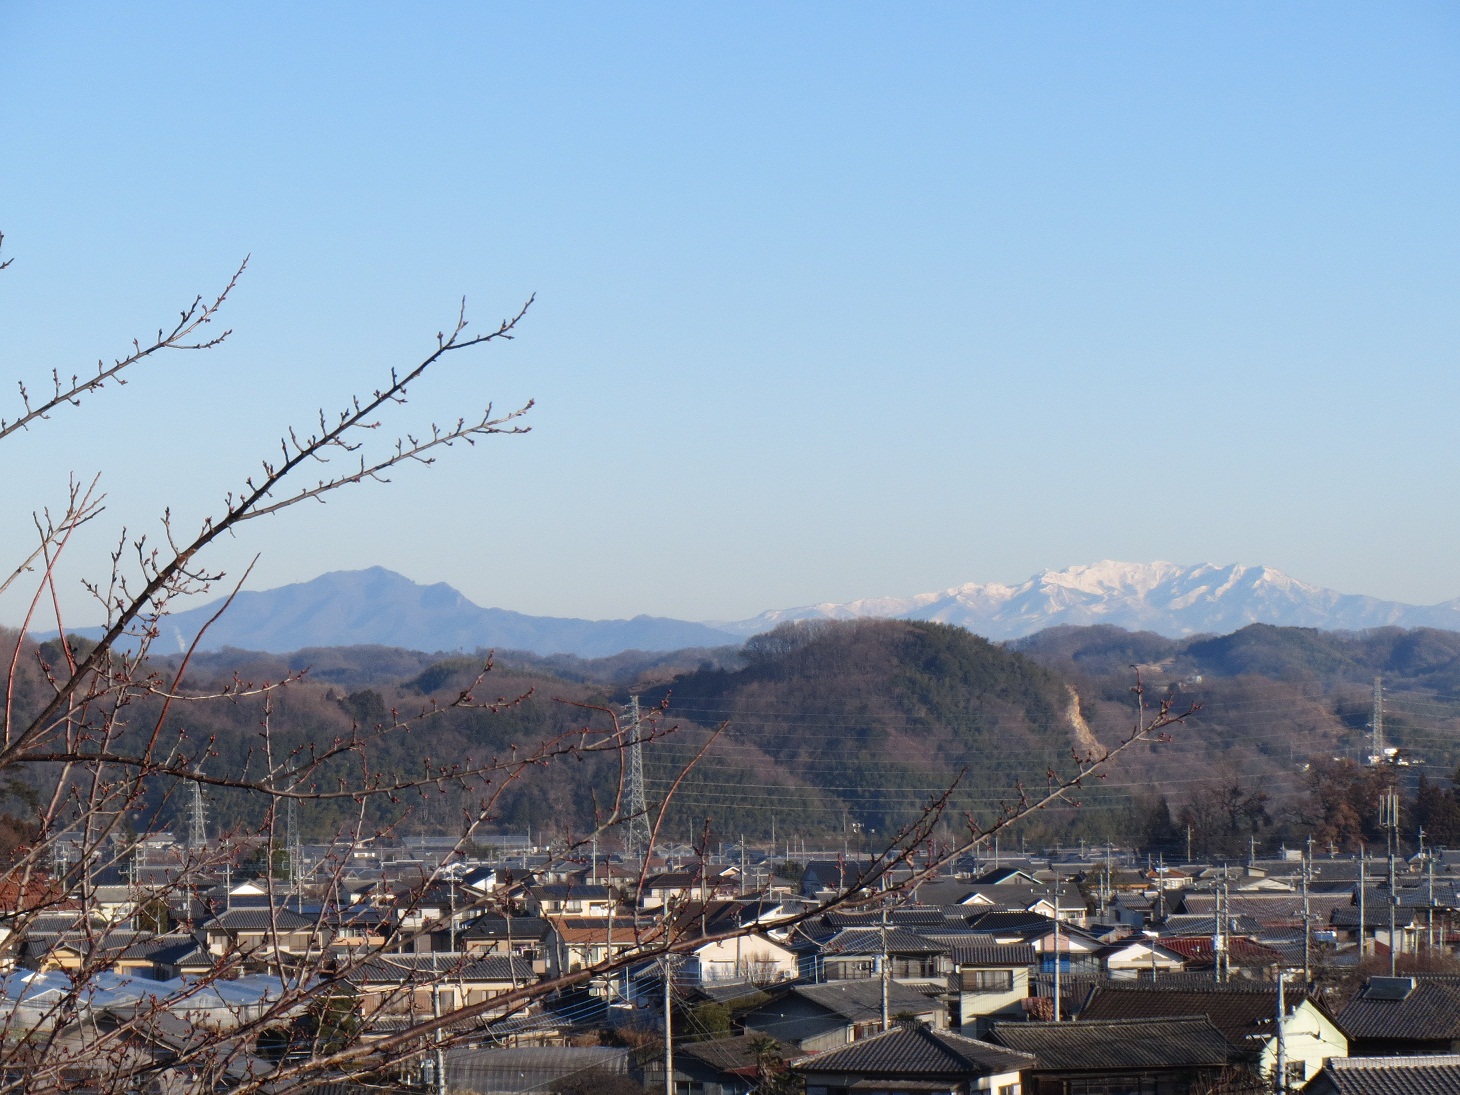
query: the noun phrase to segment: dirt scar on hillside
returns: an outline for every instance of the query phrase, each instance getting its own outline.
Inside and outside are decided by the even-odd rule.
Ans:
[[[1072,728],[1077,751],[1084,755],[1099,757],[1104,753],[1104,748],[1095,736],[1084,718],[1080,708],[1080,698],[1076,690],[1072,685],[1065,685],[1070,701],[1067,716]]]

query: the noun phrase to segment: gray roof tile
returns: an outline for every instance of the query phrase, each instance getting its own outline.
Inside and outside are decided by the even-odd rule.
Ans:
[[[794,1068],[804,1073],[852,1073],[904,1078],[929,1077],[983,1076],[997,1072],[1012,1072],[1031,1067],[1035,1063],[1032,1056],[978,1040],[913,1024],[903,1024],[893,1029],[861,1040],[851,1045],[797,1061]]]
[[[1121,1068],[1222,1067],[1240,1060],[1242,1055],[1205,1016],[1154,1019],[1095,1021],[996,1023],[993,1037],[998,1043],[1036,1056],[1041,1070],[1092,1070]]]

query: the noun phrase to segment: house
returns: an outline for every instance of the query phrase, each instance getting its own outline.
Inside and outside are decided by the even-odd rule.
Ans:
[[[286,908],[230,908],[203,926],[209,952],[219,956],[234,951],[266,957],[276,952],[295,955],[305,954],[315,940],[315,922],[309,918]]]
[[[676,972],[676,980],[702,985],[720,983],[749,983],[761,985],[790,980],[798,976],[797,954],[790,948],[760,933],[736,934],[733,938],[709,940],[685,953],[685,960]]]
[[[352,904],[327,910],[321,915],[320,925],[328,941],[328,946],[337,953],[346,954],[359,951],[363,948],[383,948],[393,928],[390,911],[367,904]]]
[[[1241,968],[1256,976],[1274,975],[1285,963],[1284,955],[1274,948],[1241,936],[1228,936],[1226,940],[1226,962],[1231,969]],[[1185,968],[1190,971],[1213,970],[1215,966],[1213,939],[1209,936],[1162,937],[1160,943],[1163,948],[1185,959]]]
[[[970,887],[969,894],[957,901],[960,905],[1008,911],[1024,911],[1062,920],[1078,919],[1086,916],[1087,908],[1077,889],[1073,886],[1061,885],[1056,892],[1050,885],[1033,886],[1014,883],[1005,883],[995,885]]]
[[[674,1048],[674,1089],[677,1095],[746,1095],[759,1086],[764,1069],[779,1067],[789,1050],[775,1039],[763,1034],[747,1034],[707,1041],[677,1043]],[[643,1062],[644,1088],[650,1091],[665,1090],[662,1056],[654,1055]]]
[[[472,955],[515,956],[531,963],[538,974],[546,974],[553,930],[550,920],[534,917],[512,917],[489,914],[472,921],[457,932],[458,944]]]
[[[1304,1095],[1436,1095],[1460,1091],[1460,1055],[1429,1055],[1425,1056],[1357,1057],[1332,1059],[1303,1089]]]
[[[818,901],[843,891],[857,879],[861,873],[870,868],[870,862],[854,858],[842,857],[835,860],[814,860],[806,864],[801,880],[801,896]]]
[[[785,1043],[795,1043],[803,1052],[817,1052],[845,1045],[881,1030],[881,982],[877,980],[852,980],[818,984],[800,984],[787,987],[770,1000],[747,1012],[740,1018],[746,1030],[766,1033]],[[938,1029],[946,1026],[945,1008],[940,1002],[895,982],[888,984],[888,1013],[890,1018],[911,1018]]]
[[[942,980],[947,968],[942,959],[946,948],[924,936],[900,928],[869,925],[859,925],[836,929],[823,924],[813,924],[796,933],[794,938],[803,976],[819,981],[830,981],[869,978],[879,975],[883,954],[887,957],[892,978],[900,981],[931,983]]]
[[[1111,982],[1095,987],[1080,1013],[1080,1018],[1094,1020],[1152,1019],[1205,1015],[1237,1049],[1256,1056],[1256,1071],[1270,1079],[1277,1061],[1277,985],[1254,982],[1173,987]],[[1348,1056],[1348,1040],[1325,1009],[1296,985],[1285,993],[1283,1031],[1288,1083],[1296,1087],[1316,1074],[1327,1058]]]
[[[547,966],[550,974],[557,975],[592,966],[638,946],[638,936],[648,928],[629,918],[582,919],[564,917],[549,919],[551,933],[545,938]]]
[[[1356,1057],[1431,1054],[1451,1054],[1460,1052],[1460,976],[1416,975],[1404,977],[1372,977],[1336,1016],[1337,1025],[1349,1039],[1350,1054]]]
[[[1002,1022],[995,1025],[990,1039],[996,1043],[1037,1057],[1037,1064],[1024,1072],[1023,1095],[1067,1095],[1071,1092],[1149,1092],[1155,1095],[1192,1095],[1213,1085],[1226,1071],[1244,1064],[1245,1057],[1205,1016],[1168,1019],[1113,1020],[1081,1020],[1061,1022]]]
[[[1106,945],[1095,953],[1101,964],[1113,979],[1135,979],[1140,976],[1181,971],[1186,967],[1186,957],[1152,939],[1144,937],[1128,937]]]
[[[1141,929],[1153,923],[1158,915],[1156,898],[1142,894],[1116,893],[1106,913],[1118,924]]]
[[[96,932],[26,933],[18,952],[19,963],[26,968],[44,971],[77,971],[84,965],[91,969],[126,975],[152,976],[169,968],[170,959],[197,950],[197,939],[183,935],[157,935],[125,929],[113,929]],[[205,962],[204,969],[211,969],[213,963]]]
[[[729,895],[739,886],[737,881],[707,877],[699,871],[674,871],[655,874],[646,878],[639,892],[638,905],[644,909],[660,908],[672,903],[694,902],[707,902],[716,897]]]
[[[528,889],[527,910],[536,915],[546,917],[581,917],[595,918],[611,916],[617,901],[607,886],[587,883],[567,882],[534,885]]]
[[[1101,973],[1104,967],[1102,955],[1107,945],[1087,933],[1062,924],[1056,929],[1054,920],[1046,920],[1044,926],[1024,937],[1037,951],[1040,972],[1052,973],[1058,960],[1061,973]]]
[[[952,1022],[966,1035],[981,1036],[987,1033],[995,1021],[1022,1018],[1026,998],[1030,997],[1030,972],[1037,959],[1033,947],[1027,944],[999,944],[986,937],[982,941],[965,943],[951,947],[948,958],[956,970],[948,976],[948,991],[957,994],[952,1010]]]
[[[362,1012],[368,1016],[379,1011],[416,1016],[429,1016],[437,1006],[442,1011],[478,1004],[534,983],[537,979],[530,965],[518,959],[503,957],[476,957],[463,953],[436,952],[428,954],[385,954],[363,961],[343,975],[360,995]]]
[[[446,1051],[446,1090],[453,1092],[486,1092],[502,1095],[555,1092],[572,1083],[577,1090],[615,1090],[630,1081],[635,1071],[631,1050],[615,1047],[575,1047],[541,1046],[502,1048],[493,1046],[484,1048],[453,1048]]]
[[[999,1095],[1019,1095],[1021,1071],[1036,1065],[1032,1056],[950,1032],[929,1029],[916,1024],[900,1024],[890,1030],[867,1037],[848,1046],[799,1059],[791,1066],[806,1082],[806,1095],[845,1095],[873,1091],[890,1095],[973,1095],[976,1091]]]
[[[1013,866],[990,868],[971,879],[970,885],[979,886],[999,885],[1017,883],[1029,886],[1038,884],[1038,880],[1034,874]]]

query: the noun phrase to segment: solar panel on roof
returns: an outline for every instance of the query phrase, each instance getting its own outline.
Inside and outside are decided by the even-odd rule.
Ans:
[[[1411,977],[1385,977],[1377,976],[1371,978],[1363,994],[1366,1000],[1383,1000],[1402,1001],[1412,993],[1415,987],[1415,980]]]

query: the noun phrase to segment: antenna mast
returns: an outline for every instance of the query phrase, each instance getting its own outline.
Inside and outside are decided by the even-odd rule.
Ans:
[[[630,815],[626,837],[627,849],[631,857],[641,856],[646,861],[652,850],[650,846],[652,837],[649,822],[644,780],[641,731],[641,715],[638,695],[631,695],[627,714],[631,722],[628,743],[628,810]]]

